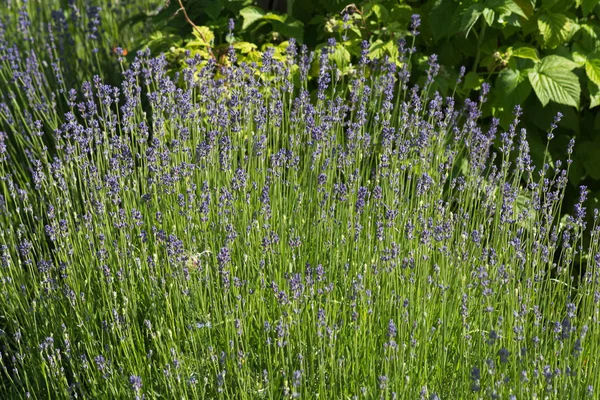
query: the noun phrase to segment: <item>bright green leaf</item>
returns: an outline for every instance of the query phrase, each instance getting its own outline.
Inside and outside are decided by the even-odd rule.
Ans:
[[[211,29],[205,26],[198,26],[193,28],[193,36],[196,38],[200,45],[208,46],[212,46],[215,36]]]
[[[375,59],[383,57],[383,56],[385,52],[385,44],[381,39],[377,39],[374,43],[371,44],[369,51],[369,57]]]
[[[551,55],[543,58],[541,67],[544,71],[548,71],[553,70],[551,71],[561,72],[565,70],[567,71],[571,71],[579,66],[577,63],[566,58],[559,56],[555,55]]]
[[[565,16],[564,14],[558,13],[550,13],[548,14],[542,14],[538,20],[538,27],[543,39],[544,46],[550,48],[555,48],[559,45],[567,41],[573,27],[573,21]]]
[[[267,20],[277,21],[282,23],[286,22],[286,16],[284,16],[276,14],[270,12],[266,14],[265,14],[263,18]]]
[[[589,79],[597,85],[600,85],[600,54],[596,53],[588,56],[585,62],[585,67],[586,73]]]
[[[489,0],[486,2],[486,6],[495,10],[498,14],[503,15],[516,14],[526,19],[528,18],[526,14],[522,8],[513,0]]]
[[[538,54],[537,50],[535,48],[526,46],[516,48],[512,48],[512,57],[514,57],[533,60],[537,62],[540,60]]]
[[[336,46],[335,51],[330,55],[330,59],[333,60],[339,70],[340,69],[349,64],[351,59],[351,55],[349,51],[342,44],[338,43]]]
[[[239,15],[243,18],[242,30],[246,29],[255,22],[263,18],[265,14],[263,10],[258,7],[253,6],[249,6],[240,10]]]
[[[577,75],[571,72],[575,63],[562,57],[556,56],[549,56],[542,59],[540,63],[536,64],[533,70],[528,73],[529,81],[542,105],[545,106],[551,101],[561,104],[579,107],[581,89]]]
[[[571,55],[573,58],[574,62],[576,62],[577,63],[579,67],[584,66],[587,60],[587,59],[586,55],[581,53],[577,51],[573,51],[571,54]]]
[[[494,10],[487,8],[485,8],[482,13],[487,24],[490,26],[494,23],[495,19],[495,14]]]
[[[257,47],[254,43],[246,42],[234,42],[233,45],[234,49],[239,50],[243,54],[244,54],[248,53],[257,49]]]

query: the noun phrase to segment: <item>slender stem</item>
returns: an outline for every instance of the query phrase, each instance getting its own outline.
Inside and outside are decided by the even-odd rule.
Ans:
[[[202,38],[208,44],[208,51],[211,57],[216,60],[216,58],[212,51],[212,49],[208,41],[198,26],[190,19],[182,2],[182,0],[178,0],[180,7],[177,11],[176,14],[180,11],[182,11],[184,16],[184,17],[188,23],[194,27]]]

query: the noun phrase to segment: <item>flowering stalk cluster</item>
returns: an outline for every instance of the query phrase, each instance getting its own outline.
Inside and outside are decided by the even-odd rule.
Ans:
[[[0,323],[0,391],[14,397],[82,397],[149,398],[159,394],[171,398],[279,398],[284,397],[383,398],[581,398],[593,395],[600,379],[597,366],[600,250],[597,225],[585,226],[585,187],[573,217],[558,223],[569,163],[534,167],[529,156],[525,131],[518,129],[520,107],[508,132],[498,133],[497,121],[485,132],[477,121],[489,87],[483,86],[480,99],[460,105],[431,90],[439,67],[435,56],[429,57],[430,69],[424,88],[408,85],[409,68],[397,68],[394,60],[364,60],[359,73],[346,87],[336,86],[328,48],[316,56],[292,42],[288,51],[297,62],[278,62],[266,50],[262,65],[232,64],[218,80],[214,61],[190,57],[181,76],[168,76],[165,59],[142,52],[123,73],[123,84],[114,87],[97,77],[68,92],[69,108],[63,116],[50,109],[52,150],[30,141],[9,144],[10,135],[0,134],[0,292],[3,301]],[[316,93],[306,91],[306,67],[314,56],[322,62]],[[26,155],[27,174],[13,175],[19,163],[8,149],[18,145]],[[581,237],[586,228],[592,237],[589,247],[582,247]],[[493,151],[494,138],[500,138],[501,152]],[[584,269],[580,276],[573,271],[576,260]],[[401,45],[401,58],[410,57]]]

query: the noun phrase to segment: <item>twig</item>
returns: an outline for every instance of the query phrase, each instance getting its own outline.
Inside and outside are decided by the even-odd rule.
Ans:
[[[182,11],[185,19],[191,25],[195,28],[201,37],[208,45],[208,51],[210,56],[215,60],[216,60],[216,58],[212,51],[212,49],[208,41],[198,26],[190,19],[182,2],[182,0],[178,0],[180,7],[175,14],[175,15],[180,11]]]

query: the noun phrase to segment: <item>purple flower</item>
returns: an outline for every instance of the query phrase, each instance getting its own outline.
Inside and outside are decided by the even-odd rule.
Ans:
[[[141,390],[142,386],[142,381],[141,377],[135,375],[131,375],[129,378],[129,381],[132,387],[132,390],[136,392],[138,392]]]

